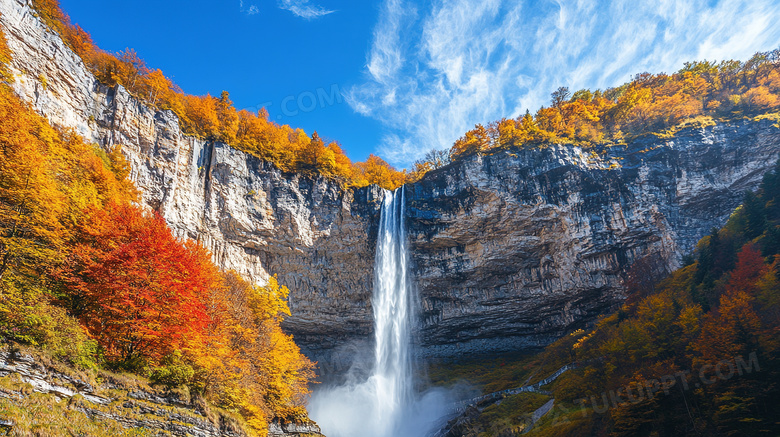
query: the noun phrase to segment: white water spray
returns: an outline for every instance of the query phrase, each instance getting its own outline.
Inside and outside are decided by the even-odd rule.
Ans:
[[[361,381],[351,380],[340,387],[320,389],[314,393],[308,408],[311,416],[321,427],[327,437],[421,437],[428,434],[436,419],[444,415],[446,403],[443,392],[428,392],[419,396],[414,394],[414,377],[411,359],[411,338],[417,302],[408,277],[408,254],[405,221],[405,193],[403,187],[392,193],[386,190],[383,202],[376,248],[374,294],[372,301],[374,317],[375,346],[373,367],[369,378]]]

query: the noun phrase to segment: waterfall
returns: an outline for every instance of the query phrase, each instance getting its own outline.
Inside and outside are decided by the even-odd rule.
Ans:
[[[376,250],[373,306],[375,339],[375,356],[374,369],[372,377],[376,385],[376,395],[374,399],[374,417],[382,424],[384,429],[393,429],[405,407],[411,404],[413,397],[413,389],[410,351],[411,329],[414,313],[412,296],[408,276],[408,257],[405,224],[405,192],[403,187],[392,193],[386,190],[382,207]]]
[[[350,374],[347,383],[337,387],[327,387],[315,391],[308,406],[310,416],[317,422],[327,437],[427,437],[437,418],[444,416],[448,404],[442,391],[431,391],[421,394],[414,393],[414,374],[412,364],[411,340],[417,302],[409,276],[409,259],[405,217],[405,191],[402,187],[393,192],[385,191],[382,206],[376,246],[374,287],[372,301],[374,321],[374,363],[368,376],[361,378]],[[354,367],[362,367],[361,363],[354,363]]]

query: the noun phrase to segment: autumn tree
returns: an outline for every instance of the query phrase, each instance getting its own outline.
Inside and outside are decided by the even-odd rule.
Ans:
[[[135,89],[139,81],[145,76],[149,75],[150,71],[145,62],[138,54],[135,50],[129,48],[117,54],[120,60],[129,66],[128,71],[128,76],[122,81],[128,84],[128,89]],[[78,53],[86,51],[86,48],[79,50],[73,49]],[[88,33],[85,38],[89,37]]]
[[[157,105],[158,101],[161,100],[165,101],[170,100],[169,94],[173,85],[167,77],[165,77],[161,70],[157,69],[148,73],[145,79],[145,83],[148,89],[148,99],[152,105]]]
[[[184,105],[184,111],[183,118],[185,131],[192,134],[208,139],[216,139],[219,135],[219,119],[217,111],[216,100],[209,95],[203,96],[192,96],[188,95],[183,98]]]
[[[349,181],[354,180],[355,167],[351,161],[344,152],[340,145],[336,142],[331,142],[327,147],[333,154],[333,161],[334,163],[333,174],[340,176]]]
[[[552,104],[556,109],[561,110],[563,106],[563,104],[569,100],[571,96],[571,94],[568,87],[560,87],[551,94]]]
[[[133,200],[136,194],[134,187],[127,179],[127,164],[117,146],[108,152],[85,143],[79,136],[57,132],[47,121],[21,102],[10,88],[0,85],[0,282],[8,298],[18,298],[30,303],[44,299],[36,292],[45,273],[61,259],[63,248],[69,237],[69,227],[79,219],[84,207],[101,205],[109,198]],[[9,300],[9,316],[18,316]],[[20,299],[14,304],[21,309],[25,304]]]
[[[482,124],[477,124],[473,130],[469,131],[462,137],[456,141],[451,150],[451,156],[455,158],[481,152],[488,149],[491,143],[488,131]]]
[[[740,291],[755,296],[757,292],[757,281],[767,270],[767,266],[761,252],[756,245],[748,243],[742,249],[739,253],[736,264],[730,275],[726,288],[727,292],[735,292]]]
[[[104,209],[93,209],[85,221],[78,228],[79,242],[74,248],[63,270],[62,277],[70,293],[70,308],[101,346],[107,359],[120,366],[135,368],[148,362],[155,362],[181,348],[186,340],[199,337],[209,321],[204,302],[209,289],[217,279],[217,272],[207,252],[195,243],[177,241],[161,217],[144,213],[139,207],[111,203]]]
[[[303,168],[312,170],[318,168],[318,163],[325,152],[325,146],[323,141],[315,131],[312,135],[310,140],[304,146],[299,156],[300,162],[300,166]]]
[[[652,253],[635,260],[626,274],[625,284],[627,291],[629,302],[634,302],[654,293],[656,285],[663,277],[669,273],[667,266],[667,262],[661,254],[657,253]]]
[[[438,169],[448,165],[451,161],[449,153],[447,150],[441,150],[433,149],[425,153],[423,160],[426,162],[430,162],[432,169]]]
[[[226,272],[220,286],[212,288],[207,305],[211,319],[205,341],[192,346],[191,350],[199,367],[198,378],[209,397],[225,408],[240,412],[255,430],[264,431],[269,421],[275,417],[291,420],[301,418],[305,413],[304,407],[309,381],[313,376],[313,364],[301,354],[291,337],[281,330],[280,323],[290,312],[286,302],[289,291],[272,276],[264,287],[253,286],[242,279],[235,272]]]
[[[63,151],[57,147],[55,132],[33,117],[27,116],[27,109],[19,102],[9,96],[10,91],[5,91],[1,96],[0,112],[0,281],[10,275],[34,276],[40,273],[40,268],[58,258],[59,248],[63,242],[64,228],[60,221],[67,207],[67,197],[57,181],[60,161],[52,158]]]
[[[216,103],[217,118],[219,122],[219,139],[228,144],[236,144],[237,135],[239,124],[239,117],[233,103],[230,99],[228,91],[223,91]]]
[[[375,155],[371,154],[365,162],[361,162],[356,164],[361,178],[365,180],[368,184],[376,184],[386,189],[394,189],[402,185],[405,179],[405,175],[399,172],[382,159]]]

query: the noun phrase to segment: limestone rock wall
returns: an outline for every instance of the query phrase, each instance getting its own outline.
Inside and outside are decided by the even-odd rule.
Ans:
[[[634,260],[652,253],[661,255],[670,270],[679,266],[679,262],[712,227],[721,227],[741,201],[745,190],[756,188],[763,173],[777,162],[780,145],[780,131],[775,120],[741,122],[681,131],[672,139],[645,138],[608,149],[602,159],[569,146],[553,146],[540,150],[508,150],[485,156],[473,156],[427,175],[421,182],[407,188],[412,255],[422,305],[420,342],[425,354],[450,356],[488,350],[501,350],[541,346],[615,308],[623,299],[625,272]]]

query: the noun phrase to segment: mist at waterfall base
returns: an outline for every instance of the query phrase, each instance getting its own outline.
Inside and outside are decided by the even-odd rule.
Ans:
[[[372,366],[360,361],[354,362],[345,383],[335,387],[321,387],[315,390],[308,406],[310,417],[317,422],[327,437],[424,437],[430,434],[446,414],[453,401],[446,390],[434,389],[415,394],[415,374],[411,349],[411,338],[418,301],[408,278],[408,255],[404,214],[405,194],[403,187],[393,192],[386,191],[383,201],[376,249],[374,289],[372,301],[374,317],[375,347]]]
[[[326,437],[428,437],[444,424],[439,419],[447,415],[454,400],[446,389],[432,389],[418,395],[410,404],[403,406],[394,412],[382,412],[376,408],[376,400],[380,392],[383,382],[372,376],[367,380],[360,381],[354,380],[338,387],[320,389],[315,392],[308,406],[310,416],[320,427]]]

